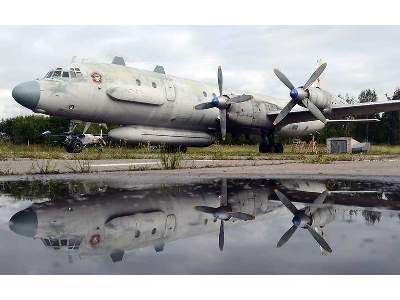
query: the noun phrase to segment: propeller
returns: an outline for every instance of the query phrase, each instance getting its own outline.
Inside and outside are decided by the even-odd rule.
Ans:
[[[288,198],[281,192],[277,189],[274,190],[279,199],[285,206],[294,216],[292,220],[293,226],[286,231],[278,242],[277,247],[281,247],[289,240],[296,230],[300,227],[308,230],[308,231],[320,246],[326,251],[330,253],[333,252],[329,245],[323,237],[312,227],[313,219],[313,215],[318,207],[323,204],[326,199],[328,193],[326,191],[319,195],[312,205],[308,207],[298,210]]]
[[[274,69],[274,73],[285,86],[289,88],[291,100],[289,102],[281,111],[272,124],[275,126],[279,123],[289,114],[293,107],[297,104],[305,107],[319,120],[324,123],[326,123],[326,118],[319,109],[309,98],[309,93],[308,88],[318,79],[325,69],[328,63],[323,63],[317,68],[304,85],[297,88],[293,85],[290,81],[282,72],[277,69]]]
[[[232,103],[241,103],[250,100],[254,97],[250,95],[241,95],[232,97],[226,96],[228,95],[223,95],[223,78],[222,69],[219,65],[217,74],[218,80],[219,96],[214,96],[211,101],[199,104],[194,107],[197,110],[202,110],[212,108],[219,108],[220,125],[221,133],[223,139],[225,139],[226,134],[227,110]]]
[[[252,220],[255,218],[254,216],[246,213],[240,212],[233,212],[231,207],[228,203],[227,192],[227,180],[223,178],[221,186],[221,193],[219,197],[220,199],[220,207],[216,208],[207,206],[196,206],[195,209],[202,212],[209,214],[213,216],[215,220],[220,220],[219,239],[219,247],[220,251],[223,251],[224,245],[224,221],[228,221],[232,218],[240,219],[245,221]]]

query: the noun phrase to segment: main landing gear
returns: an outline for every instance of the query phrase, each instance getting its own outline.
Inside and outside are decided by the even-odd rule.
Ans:
[[[279,143],[275,143],[274,138],[274,134],[273,132],[267,133],[262,132],[262,141],[259,146],[259,152],[262,153],[283,153],[283,144]]]

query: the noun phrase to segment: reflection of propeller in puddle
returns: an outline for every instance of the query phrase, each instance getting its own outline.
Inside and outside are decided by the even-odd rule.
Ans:
[[[295,207],[292,203],[283,193],[276,189],[275,188],[275,192],[279,199],[294,216],[292,220],[293,225],[281,238],[277,244],[277,248],[283,246],[290,238],[297,229],[299,227],[303,228],[308,230],[312,236],[323,249],[330,253],[332,250],[329,245],[321,235],[312,227],[313,221],[313,215],[316,210],[318,206],[322,205],[326,198],[328,193],[326,191],[319,195],[312,205],[299,210]]]
[[[228,203],[227,192],[227,184],[226,179],[223,179],[221,186],[220,207],[215,208],[207,206],[196,206],[195,209],[204,213],[211,214],[214,218],[214,220],[220,220],[219,243],[219,248],[222,252],[224,245],[224,221],[228,221],[232,218],[234,218],[246,221],[249,220],[253,220],[255,217],[249,214],[241,212],[233,212],[231,207]]]

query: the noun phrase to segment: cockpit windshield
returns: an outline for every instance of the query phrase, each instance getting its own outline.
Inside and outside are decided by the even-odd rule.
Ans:
[[[71,238],[57,238],[48,237],[44,238],[40,238],[45,246],[49,248],[54,248],[52,249],[58,250],[62,248],[69,249],[79,249],[82,240],[83,239],[79,237]]]
[[[66,80],[70,79],[81,78],[83,77],[83,75],[80,69],[81,68],[76,67],[64,68],[59,67],[54,70],[50,70],[45,76],[44,78],[47,79],[62,79]]]

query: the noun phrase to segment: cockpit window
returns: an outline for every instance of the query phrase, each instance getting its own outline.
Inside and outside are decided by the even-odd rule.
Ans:
[[[49,71],[46,75],[45,78],[51,78],[53,74],[53,71]]]
[[[76,77],[79,77],[77,78],[82,77],[83,77],[83,76],[79,68],[75,68]]]
[[[65,79],[74,78],[81,78],[84,76],[79,68],[72,68],[72,67],[67,69],[59,67],[55,69],[55,71],[52,70],[48,72],[44,78],[49,79],[56,79],[61,78]]]
[[[48,237],[50,238],[43,238],[41,239],[43,243],[46,247],[55,249],[56,250],[63,248],[66,249],[79,249],[82,239],[83,238],[68,238],[70,239],[64,238],[60,239],[54,238]]]
[[[59,78],[61,75],[62,71],[60,70],[56,70],[53,74],[53,78]]]

